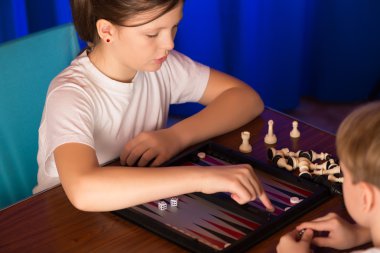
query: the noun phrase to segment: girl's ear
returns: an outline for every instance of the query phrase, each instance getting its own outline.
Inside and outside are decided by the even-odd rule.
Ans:
[[[107,20],[103,19],[99,19],[96,23],[97,31],[99,36],[101,40],[107,43],[109,43],[113,41],[115,33],[115,27],[112,23]]]
[[[374,206],[375,207],[376,195],[375,191],[374,186],[368,183],[364,182],[359,182],[360,186],[359,186],[361,190],[361,200],[362,208],[363,212],[367,213],[373,210]]]

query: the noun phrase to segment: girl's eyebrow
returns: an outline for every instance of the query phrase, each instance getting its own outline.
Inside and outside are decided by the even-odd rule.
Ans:
[[[160,30],[167,29],[167,27],[156,27],[154,28],[146,28],[142,31],[146,32],[151,31],[156,31]],[[175,28],[179,26],[179,21],[177,24],[171,27],[171,29]]]
[[[158,30],[167,29],[167,27],[160,26],[162,27],[157,27],[145,28],[144,31],[149,31]],[[178,27],[180,22],[182,21],[183,17],[182,15],[181,17],[176,24],[171,27],[172,28]]]

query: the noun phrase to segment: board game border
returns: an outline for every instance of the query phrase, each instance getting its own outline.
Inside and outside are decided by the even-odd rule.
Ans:
[[[196,152],[213,150],[229,157],[233,157],[235,163],[247,163],[252,165],[255,169],[271,175],[280,176],[282,180],[287,180],[296,185],[304,187],[313,192],[312,196],[305,199],[300,203],[284,213],[276,217],[268,213],[268,220],[270,223],[260,227],[250,233],[245,237],[233,243],[228,247],[222,250],[217,250],[166,225],[130,208],[114,211],[112,213],[162,237],[184,248],[193,252],[206,252],[204,253],[219,252],[224,253],[245,251],[313,209],[330,198],[332,195],[328,187],[316,183],[296,176],[273,165],[264,163],[249,156],[223,146],[214,142],[208,141],[195,146],[182,153],[161,166],[171,166],[180,163]],[[191,193],[224,208],[231,209],[235,212],[242,212],[243,216],[249,215],[244,209],[244,205],[240,206],[232,201],[218,201],[217,194],[208,195],[200,193]]]

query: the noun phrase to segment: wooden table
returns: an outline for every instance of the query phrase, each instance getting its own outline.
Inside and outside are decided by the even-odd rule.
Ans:
[[[186,252],[184,249],[108,212],[98,213],[82,212],[74,208],[68,200],[61,186],[58,186],[20,202],[0,211],[0,252],[132,252]],[[218,143],[233,149],[237,150],[241,142],[240,131],[251,131],[251,137],[250,141],[253,147],[252,156],[259,160],[267,162],[266,153],[266,145],[262,142],[267,131],[267,123],[269,119],[274,119],[274,132],[277,136],[278,141],[275,147],[280,148],[287,147],[291,150],[296,151],[300,149],[307,150],[313,149],[318,152],[325,152],[335,155],[335,136],[303,123],[299,122],[301,137],[295,141],[289,137],[293,119],[274,110],[266,109],[264,113],[256,119],[245,126],[232,132],[213,139]],[[312,219],[332,211],[347,216],[341,196],[336,196],[302,217],[252,248],[249,252],[275,252],[275,248],[281,235],[292,229],[301,222]],[[330,249],[318,249],[317,252],[335,252]]]

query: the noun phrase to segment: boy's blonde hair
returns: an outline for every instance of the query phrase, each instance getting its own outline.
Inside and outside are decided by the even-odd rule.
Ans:
[[[380,101],[377,101],[363,105],[356,109],[346,117],[339,127],[337,134],[337,152],[340,159],[345,165],[352,175],[354,183],[362,181],[367,182],[372,184],[380,189]]]

